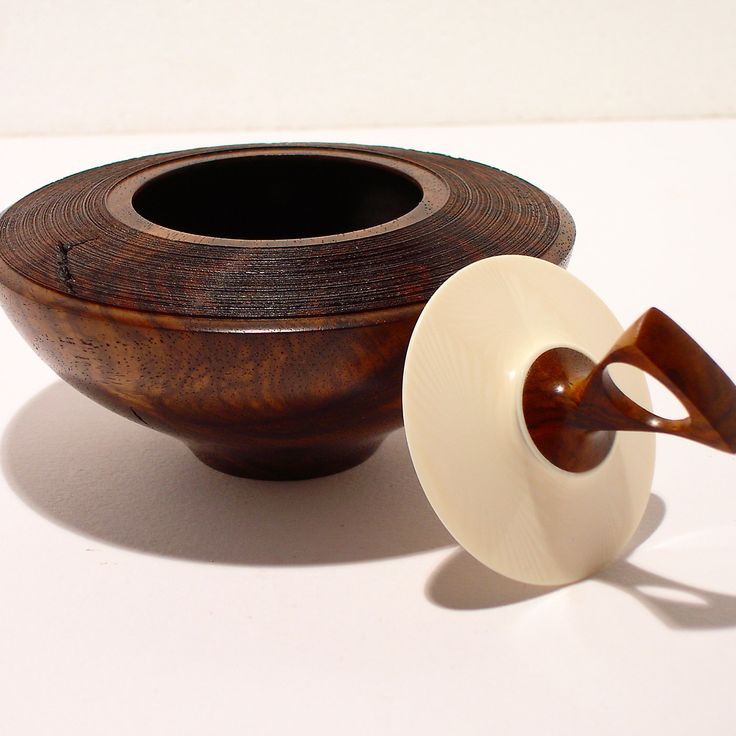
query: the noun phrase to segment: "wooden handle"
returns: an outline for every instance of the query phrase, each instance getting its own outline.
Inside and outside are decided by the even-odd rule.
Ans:
[[[627,430],[662,432],[693,440],[724,451],[736,453],[736,386],[713,360],[682,328],[658,309],[652,308],[639,318],[621,337],[601,362],[597,365],[579,352],[566,348],[551,349],[540,356],[531,367],[525,382],[523,400],[524,415],[532,439],[545,457],[566,471],[581,472],[597,466],[609,452],[616,430]],[[659,417],[633,401],[616,386],[607,369],[613,363],[624,363],[640,368],[661,382],[679,399],[688,412],[688,417],[674,420]]]

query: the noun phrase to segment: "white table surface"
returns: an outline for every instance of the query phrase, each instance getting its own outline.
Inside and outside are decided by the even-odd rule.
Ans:
[[[322,480],[282,484],[233,479],[200,465],[180,443],[111,414],[70,389],[39,361],[2,315],[0,319],[2,458],[0,498],[0,732],[11,734],[462,734],[733,734],[736,655],[736,459],[678,439],[660,438],[653,499],[628,555],[591,580],[557,590],[532,588],[498,577],[460,551],[433,515],[415,478],[402,432],[396,432],[364,466]],[[345,140],[434,150],[495,164],[532,181],[564,201],[577,221],[578,238],[570,270],[599,292],[625,324],[654,304],[669,313],[699,340],[731,375],[736,375],[734,327],[736,121],[541,125],[477,128],[328,131],[0,140],[0,210],[36,187],[74,171],[133,155],[206,144],[268,140]]]

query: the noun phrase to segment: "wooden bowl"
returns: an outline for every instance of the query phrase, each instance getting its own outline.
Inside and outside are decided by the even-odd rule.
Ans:
[[[81,172],[28,195],[0,216],[0,299],[11,320],[42,358],[69,384],[125,417],[182,439],[203,462],[224,472],[258,478],[303,478],[338,472],[371,456],[386,434],[401,425],[401,378],[408,340],[427,298],[454,272],[475,260],[502,253],[522,253],[565,265],[574,239],[573,220],[558,202],[527,182],[488,166],[434,154],[388,148],[318,144],[290,144],[202,149],[149,156]]]

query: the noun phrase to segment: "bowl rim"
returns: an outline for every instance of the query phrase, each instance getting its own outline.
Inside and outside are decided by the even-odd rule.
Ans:
[[[192,316],[148,311],[102,304],[54,290],[39,284],[16,271],[0,257],[0,287],[38,306],[74,314],[85,318],[116,322],[139,327],[182,332],[253,333],[307,332],[376,326],[417,318],[427,302],[419,302],[381,309],[321,316],[242,318]]]
[[[447,203],[451,193],[448,185],[439,175],[417,162],[397,158],[387,153],[351,148],[342,148],[333,144],[288,143],[261,145],[212,151],[203,150],[183,151],[174,158],[148,166],[121,179],[106,195],[105,203],[111,216],[121,223],[137,231],[172,241],[212,246],[274,248],[333,244],[395,231],[424,220]],[[373,226],[327,235],[299,238],[265,239],[245,239],[203,235],[174,229],[154,222],[141,215],[133,206],[133,198],[142,187],[161,176],[190,167],[217,161],[258,157],[268,158],[303,157],[344,160],[383,169],[413,182],[423,193],[416,205],[402,215]]]
[[[240,333],[295,332],[363,327],[417,318],[430,295],[414,294],[420,300],[393,304],[388,299],[376,309],[357,309],[355,304],[344,305],[348,311],[334,311],[328,314],[306,309],[302,315],[254,312],[246,317],[209,314],[194,315],[176,311],[161,311],[132,304],[117,306],[81,296],[75,290],[63,291],[51,285],[45,286],[31,275],[18,271],[0,254],[0,284],[21,297],[46,307],[94,318],[163,329],[196,332],[229,332]],[[392,224],[395,229],[404,228],[406,217],[415,216],[420,221],[427,217],[422,199],[411,211],[380,226],[327,236],[289,240],[252,240],[211,237],[189,234],[151,223],[132,209],[132,195],[145,181],[169,170],[213,160],[240,156],[287,155],[326,155],[346,159],[379,160],[386,170],[397,173],[397,162],[408,170],[426,172],[432,181],[440,181],[445,192],[447,184],[434,171],[413,160],[409,162],[394,156],[395,152],[422,153],[411,150],[384,147],[356,148],[352,144],[312,143],[285,143],[281,144],[249,144],[238,146],[187,150],[159,155],[168,157],[165,161],[145,167],[116,181],[104,199],[106,207],[111,193],[119,188],[121,202],[128,202],[135,217],[157,231],[165,231],[178,242],[186,235],[202,245],[235,245],[245,249],[251,244],[259,247],[308,244],[352,240],[356,235],[381,231]],[[534,185],[529,185],[543,193],[559,215],[559,228],[555,240],[536,257],[565,266],[574,241],[575,225],[567,209],[555,198]],[[426,154],[447,159],[456,160],[442,154]],[[425,196],[428,188],[419,183]],[[111,220],[117,220],[116,214],[110,212]],[[476,162],[463,162],[491,168]],[[527,184],[519,176],[509,175]],[[560,237],[566,231],[565,241]],[[128,189],[121,188],[127,182]]]

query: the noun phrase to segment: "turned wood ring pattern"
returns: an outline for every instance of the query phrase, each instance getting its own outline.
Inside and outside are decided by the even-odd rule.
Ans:
[[[200,149],[149,156],[81,172],[29,194],[0,217],[0,303],[34,350],[67,382],[103,405],[136,422],[180,438],[204,463],[228,473],[268,479],[303,478],[338,472],[365,460],[401,422],[401,383],[407,346],[416,320],[432,292],[457,269],[488,256],[516,251],[564,265],[573,244],[574,226],[564,207],[534,186],[489,166],[433,154],[390,148],[305,144]]]
[[[525,254],[564,264],[574,241],[574,225],[565,208],[542,191],[519,178],[489,166],[435,154],[384,147],[302,144],[210,148],[154,155],[106,165],[65,178],[27,196],[0,217],[0,257],[16,272],[43,287],[99,304],[162,314],[243,319],[327,316],[421,304],[455,271],[483,257],[511,253]]]

